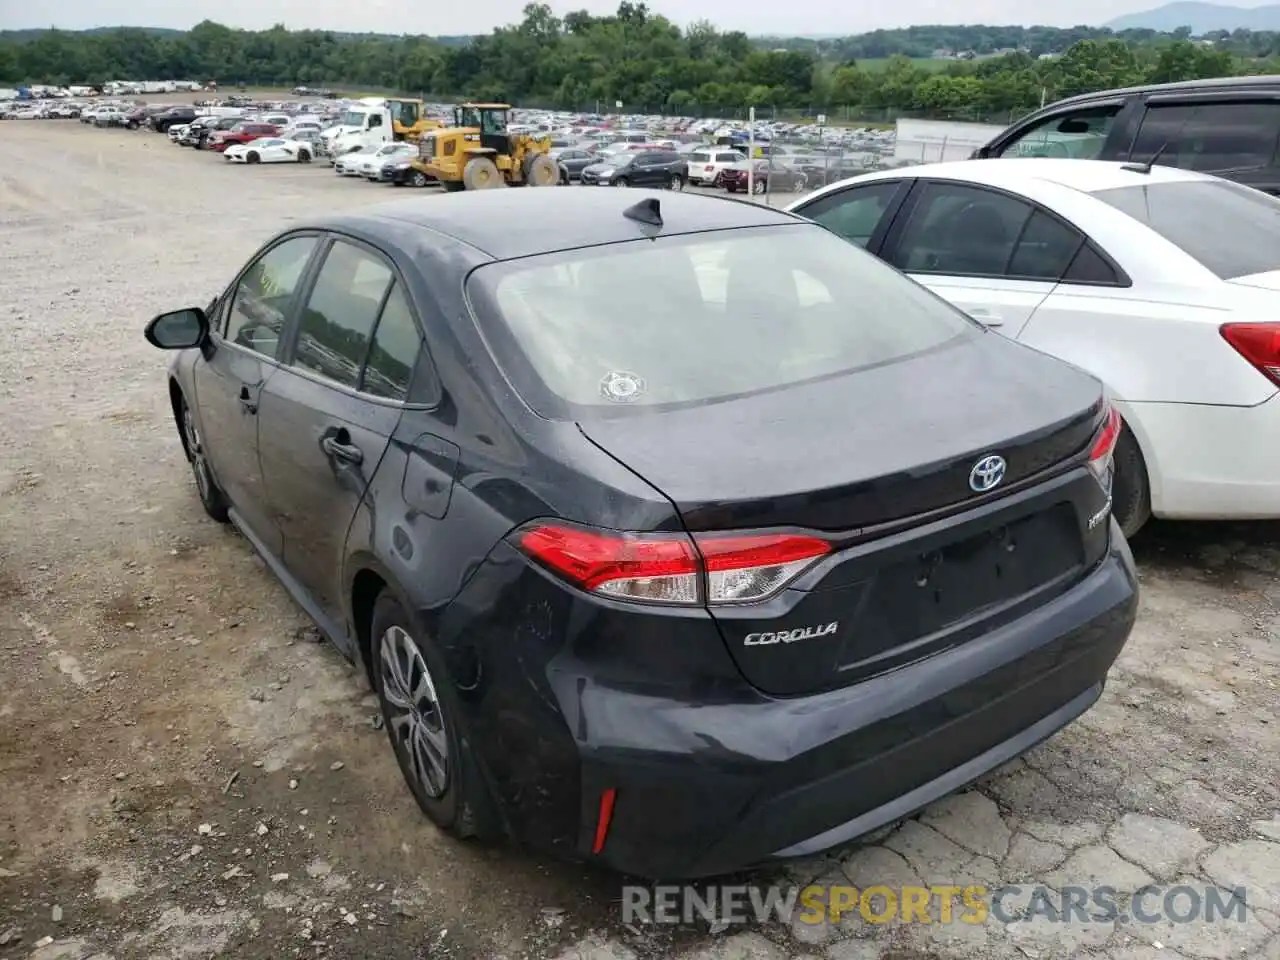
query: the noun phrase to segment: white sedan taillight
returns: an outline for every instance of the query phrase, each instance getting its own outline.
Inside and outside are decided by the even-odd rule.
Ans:
[[[770,598],[832,551],[830,543],[819,538],[800,534],[746,533],[647,534],[589,529],[558,522],[533,522],[513,538],[522,551],[556,575],[583,590],[616,599],[678,605],[751,603]]]
[[[1111,481],[1111,471],[1114,451],[1122,429],[1123,421],[1114,406],[1108,405],[1106,416],[1102,426],[1095,437],[1089,453],[1088,466],[1103,489],[1110,493]]]

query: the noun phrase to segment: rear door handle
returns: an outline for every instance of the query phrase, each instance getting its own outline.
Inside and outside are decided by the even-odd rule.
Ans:
[[[238,399],[242,409],[246,413],[252,415],[256,414],[258,409],[258,404],[247,386],[242,386],[240,390]]]
[[[322,449],[329,455],[338,460],[357,465],[363,462],[363,454],[360,448],[349,442],[350,438],[345,429],[339,431],[337,435],[324,437],[321,442]]]

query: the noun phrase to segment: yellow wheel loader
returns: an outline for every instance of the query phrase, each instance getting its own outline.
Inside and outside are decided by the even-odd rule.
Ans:
[[[556,186],[560,181],[558,165],[549,154],[550,139],[508,132],[508,122],[511,108],[508,104],[490,103],[467,103],[454,108],[454,125],[423,133],[419,142],[419,157],[412,162],[415,168],[438,180],[449,191],[485,189],[513,186]]]

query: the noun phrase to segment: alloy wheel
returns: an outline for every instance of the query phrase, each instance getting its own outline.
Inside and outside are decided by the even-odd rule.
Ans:
[[[189,407],[183,406],[183,430],[190,456],[190,461],[195,481],[202,501],[208,502],[211,497],[212,485],[207,463],[198,431],[195,425],[193,415]]]
[[[380,676],[389,729],[396,744],[402,751],[417,785],[427,797],[438,800],[448,789],[450,772],[448,743],[441,704],[423,654],[403,627],[392,625],[383,634],[380,649]]]

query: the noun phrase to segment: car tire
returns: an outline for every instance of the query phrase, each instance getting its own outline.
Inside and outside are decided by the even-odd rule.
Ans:
[[[684,186],[684,181],[682,177],[677,174],[673,174],[669,179],[668,184],[668,189],[672,191],[679,192],[683,190]]]
[[[767,180],[755,179],[752,184],[752,192],[756,195],[763,195],[768,189]]]
[[[803,175],[798,175],[793,182],[793,192],[800,193],[804,192],[807,186],[807,178]]]
[[[260,155],[255,151],[251,151],[246,154],[245,162],[249,164],[255,164],[260,162]]]
[[[1113,515],[1126,537],[1133,537],[1151,517],[1149,478],[1141,451],[1131,431],[1125,426],[1122,431],[1113,454],[1112,502]]]
[[[493,802],[469,741],[458,726],[462,713],[460,701],[443,659],[423,629],[407,611],[389,587],[375,601],[370,627],[370,668],[385,727],[401,772],[420,808],[438,828],[458,838],[485,838],[497,833]]]
[[[305,149],[300,149],[297,158],[297,162],[302,163],[310,163],[312,158],[310,152]]]
[[[620,177],[613,182],[613,186],[619,188],[624,188],[629,187],[629,181],[624,177]]]
[[[180,434],[188,462],[191,467],[201,503],[208,516],[219,523],[229,523],[229,502],[214,478],[204,450],[201,437],[192,412],[183,397],[179,402],[178,414]]]
[[[416,188],[425,188],[428,183],[427,175],[419,170],[415,170],[411,175],[409,181],[410,185]]]
[[[727,192],[732,193],[738,193],[738,188],[735,184],[731,184],[726,187]]]

